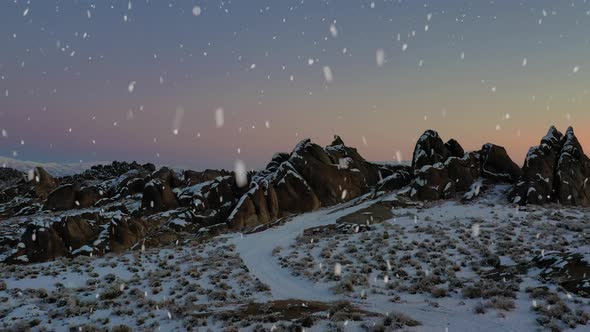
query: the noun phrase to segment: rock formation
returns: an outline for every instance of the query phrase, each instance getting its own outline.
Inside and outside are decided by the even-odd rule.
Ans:
[[[10,218],[14,232],[0,241],[0,248],[14,248],[7,261],[13,263],[42,262],[63,256],[100,255],[109,252],[118,252],[145,245],[161,245],[197,235],[208,236],[226,231],[247,231],[289,216],[356,199],[364,195],[372,197],[394,191],[418,201],[447,199],[462,194],[465,201],[476,198],[482,188],[497,182],[515,183],[510,196],[511,201],[520,204],[543,204],[549,202],[585,206],[590,206],[590,162],[570,127],[564,136],[553,126],[538,146],[530,149],[522,170],[513,162],[502,147],[487,143],[478,151],[466,152],[454,138],[444,143],[437,132],[428,129],[416,143],[411,166],[400,164],[379,164],[368,162],[353,148],[346,146],[338,135],[329,146],[322,147],[305,138],[289,153],[277,153],[262,171],[248,173],[248,185],[240,189],[232,172],[211,170],[200,172],[187,170],[180,173],[165,167],[157,169],[152,164],[124,163],[114,162],[110,165],[96,166],[80,174],[56,179],[41,169],[33,169],[27,174],[0,168],[0,218]]]
[[[495,181],[514,182],[522,172],[507,154],[504,148],[491,144],[485,144],[480,151],[465,153],[462,147],[456,140],[452,139],[445,144],[437,132],[432,130],[427,130],[420,138],[415,147],[412,163],[412,169],[414,177],[409,194],[412,199],[428,201],[443,199],[453,197],[458,193],[464,193],[472,190],[474,185],[480,185],[475,181],[481,178]],[[464,198],[472,199],[474,195],[470,194]]]
[[[568,128],[565,135],[552,126],[547,133],[541,140],[540,145],[531,148],[527,154],[522,170],[522,175],[509,196],[511,201],[518,204],[536,204],[540,205],[553,202],[569,205],[590,206],[590,188],[587,183],[590,176],[590,159],[585,155],[572,127]]]

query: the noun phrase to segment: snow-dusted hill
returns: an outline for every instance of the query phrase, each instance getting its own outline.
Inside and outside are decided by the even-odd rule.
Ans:
[[[107,162],[94,162],[72,163],[43,163],[31,161],[26,161],[0,156],[0,167],[6,167],[15,169],[23,172],[27,172],[34,167],[42,167],[50,174],[57,177],[66,176],[80,173],[95,165],[102,164],[107,164]]]

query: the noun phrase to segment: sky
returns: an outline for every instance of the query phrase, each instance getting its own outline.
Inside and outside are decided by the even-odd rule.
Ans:
[[[573,125],[583,146],[590,148],[590,3],[586,0],[557,1],[553,0],[438,1],[394,0],[288,0],[180,1],[134,0],[128,1],[4,0],[0,2],[0,156],[45,162],[63,162],[129,160],[197,169],[212,168],[232,168],[238,158],[250,168],[264,167],[275,152],[290,151],[300,140],[308,137],[322,145],[329,144],[334,134],[340,135],[347,145],[356,147],[367,160],[410,159],[417,138],[427,129],[436,129],[444,139],[457,138],[466,150],[476,150],[489,141],[506,147],[512,158],[521,164],[529,147],[537,144],[552,123],[563,131]]]

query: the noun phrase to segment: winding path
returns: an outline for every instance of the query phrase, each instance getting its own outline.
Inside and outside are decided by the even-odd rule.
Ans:
[[[338,218],[364,208],[374,203],[374,201],[368,201],[358,204],[354,204],[358,199],[345,204],[323,209],[297,216],[284,224],[257,233],[235,236],[231,240],[236,246],[237,251],[252,274],[270,287],[273,299],[293,299],[329,302],[343,299],[334,294],[323,285],[317,285],[310,281],[292,275],[289,270],[281,267],[276,257],[272,256],[272,250],[279,246],[287,249],[305,229],[335,223]]]

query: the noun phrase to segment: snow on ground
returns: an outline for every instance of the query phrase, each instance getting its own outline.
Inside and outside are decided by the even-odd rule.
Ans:
[[[449,330],[454,331],[520,331],[533,330],[539,327],[537,321],[549,318],[546,327],[561,329],[577,326],[581,331],[589,326],[579,325],[587,319],[590,308],[587,299],[576,296],[553,285],[551,289],[573,314],[563,318],[559,313],[548,313],[534,309],[534,299],[526,293],[526,288],[545,286],[535,272],[518,271],[516,264],[527,265],[531,259],[547,250],[576,251],[588,251],[588,241],[583,232],[564,229],[561,220],[571,219],[571,223],[587,220],[587,213],[584,209],[556,208],[521,208],[504,204],[504,187],[496,187],[494,191],[476,203],[466,205],[453,201],[432,204],[426,207],[393,208],[394,217],[381,224],[370,225],[341,225],[335,228],[338,218],[354,213],[380,201],[387,201],[394,196],[364,202],[344,209],[340,206],[322,210],[296,217],[283,225],[267,231],[233,238],[245,264],[258,278],[269,285],[274,297],[316,300],[347,300],[360,305],[362,309],[383,314],[402,313],[421,322],[414,330],[421,331]],[[510,271],[500,278],[486,277],[504,269]],[[302,235],[303,231],[317,226],[317,231]],[[366,214],[367,223],[371,224],[370,213]],[[577,323],[575,315],[582,315]]]
[[[268,229],[249,234],[226,234],[204,242],[188,240],[173,247],[148,249],[97,258],[83,257],[27,266],[0,266],[0,329],[44,328],[61,331],[105,327],[138,330],[229,330],[262,331],[307,330],[379,331],[397,329],[413,331],[473,331],[588,330],[590,302],[584,291],[590,289],[590,281],[586,273],[590,259],[589,210],[556,206],[522,208],[505,203],[505,187],[497,186],[472,203],[449,201],[421,204],[409,203],[392,194],[374,198],[369,195],[341,205],[287,218]],[[571,283],[573,276],[581,283]]]
[[[334,301],[342,299],[326,288],[303,279],[293,277],[288,270],[282,268],[275,260],[273,256],[273,250],[278,247],[288,245],[293,242],[298,235],[308,228],[334,223],[335,219],[368,206],[371,202],[365,202],[340,211],[341,207],[332,207],[294,217],[283,225],[260,232],[246,235],[241,234],[232,237],[232,241],[235,245],[242,259],[256,277],[271,288],[273,298],[280,299],[301,299],[317,301]]]

